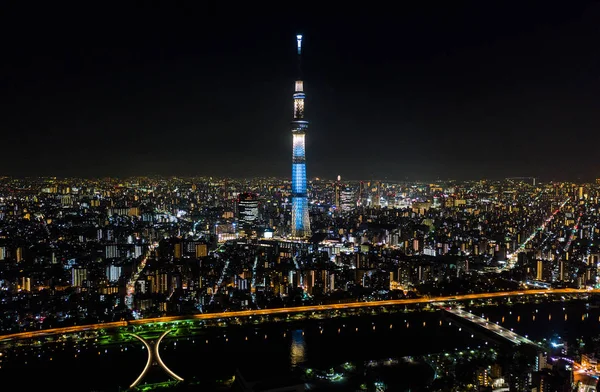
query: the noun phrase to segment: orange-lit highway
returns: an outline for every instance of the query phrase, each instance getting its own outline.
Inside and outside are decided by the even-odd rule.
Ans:
[[[275,315],[308,312],[313,312],[374,307],[406,305],[429,303],[474,300],[489,299],[514,296],[537,295],[585,294],[594,293],[600,293],[600,290],[572,289],[537,289],[539,290],[513,291],[457,295],[441,297],[424,297],[412,299],[406,299],[335,304],[281,308],[210,313],[192,315],[172,316],[95,324],[83,325],[24,332],[4,335],[0,336],[0,341],[20,339],[25,339],[106,329],[125,327],[132,325],[140,325],[156,323],[166,323],[189,320],[206,320],[226,318]]]

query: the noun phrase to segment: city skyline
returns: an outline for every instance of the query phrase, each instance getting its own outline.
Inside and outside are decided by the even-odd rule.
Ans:
[[[316,180],[309,189],[312,237],[301,239],[293,233],[293,186],[281,179],[244,180],[195,178],[130,179],[125,181],[70,179],[16,179],[1,177],[0,184],[0,300],[5,315],[0,322],[0,373],[9,383],[26,369],[38,376],[25,384],[30,389],[60,386],[65,390],[131,390],[192,390],[200,382],[205,390],[209,382],[234,392],[234,381],[244,377],[268,381],[276,374],[286,386],[300,378],[303,384],[328,386],[343,379],[360,385],[374,382],[352,369],[384,359],[389,366],[399,357],[410,356],[411,366],[420,366],[424,373],[385,373],[372,390],[389,391],[396,379],[420,383],[433,392],[446,391],[440,383],[460,384],[460,391],[489,386],[519,391],[533,391],[548,382],[565,387],[581,383],[595,389],[600,369],[597,365],[600,281],[600,185],[522,181],[477,181],[465,183],[346,183]],[[269,364],[259,363],[263,373],[243,366],[257,361],[254,352],[275,349],[280,353]],[[344,366],[322,368],[305,352],[334,353],[334,360]],[[460,373],[443,369],[468,351]],[[67,367],[77,375],[67,381],[55,375]],[[355,343],[377,349],[353,356]],[[237,361],[216,361],[227,349]],[[483,362],[476,351],[485,350],[491,355]],[[200,348],[203,354],[197,362],[189,360]]]
[[[600,89],[600,3],[471,2],[410,4],[388,10],[381,6],[325,10],[298,3],[273,10],[251,4],[222,7],[197,3],[124,3],[117,8],[6,5],[0,81],[2,145],[0,187],[0,373],[3,383],[31,390],[130,392],[171,391],[271,392],[282,391],[447,392],[451,391],[596,392],[600,373],[600,175],[595,149],[600,142],[598,100]]]
[[[303,33],[310,55],[304,65],[312,100],[307,103],[312,129],[307,139],[309,177],[410,180],[499,178],[530,175],[546,180],[589,181],[597,177],[594,149],[599,121],[594,97],[600,91],[599,54],[592,48],[599,31],[593,22],[599,6],[593,3],[561,7],[536,3],[524,5],[481,6],[470,2],[461,7],[409,7],[395,20],[315,17],[309,11],[285,19],[226,20],[219,29],[190,23],[200,13],[192,7],[188,15],[168,8],[162,28],[155,29],[142,18],[114,20],[110,29],[96,29],[104,22],[99,15],[80,22],[83,26],[47,29],[48,20],[37,23],[7,44],[6,60],[1,69],[6,114],[2,120],[7,150],[0,160],[9,176],[39,176],[121,177],[147,175],[254,177],[289,177],[288,130],[289,97],[294,76],[293,36]],[[575,158],[562,145],[573,144]],[[222,11],[214,10],[217,19],[226,17]],[[145,10],[144,16],[158,16],[156,12]],[[22,15],[15,10],[15,24]]]

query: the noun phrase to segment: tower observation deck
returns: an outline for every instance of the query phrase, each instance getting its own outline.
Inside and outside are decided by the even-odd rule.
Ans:
[[[299,75],[295,83],[295,87],[293,97],[293,119],[291,126],[293,142],[292,157],[292,214],[291,231],[292,237],[299,238],[305,238],[311,235],[308,205],[307,192],[306,161],[305,152],[305,133],[308,128],[308,122],[304,117],[304,103],[305,97],[301,72],[302,35],[297,35],[297,47]]]

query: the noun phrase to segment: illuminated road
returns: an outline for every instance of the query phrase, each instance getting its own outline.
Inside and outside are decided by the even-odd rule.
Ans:
[[[161,342],[164,337],[171,332],[173,331],[171,330],[166,330],[159,338],[156,342],[154,346],[155,350],[154,351],[154,356],[155,356],[160,367],[162,367],[165,372],[172,378],[177,381],[183,381],[183,378],[182,378],[176,374],[165,365],[160,355],[159,348]]]
[[[127,293],[125,298],[125,302],[129,310],[133,310],[133,303],[135,291],[135,284],[139,278],[140,274],[142,273],[145,268],[148,259],[154,250],[158,245],[158,243],[153,243],[155,244],[150,245],[145,255],[139,264],[137,269],[132,275],[130,279],[127,284]],[[137,312],[133,312],[135,318],[138,318]]]
[[[582,381],[582,384],[576,392],[596,392],[596,388],[591,385],[596,385],[600,377],[600,373],[596,369],[592,367],[586,368],[582,364],[578,362],[572,361],[573,369],[573,374],[574,382]]]
[[[579,230],[580,226],[581,219],[584,213],[580,213],[575,224],[574,225],[569,235],[569,238],[563,250],[564,252],[568,252],[571,246],[573,240],[576,235],[578,230]]]
[[[143,338],[136,334],[129,334],[142,342],[146,348],[148,357],[147,362],[143,370],[136,380],[130,385],[131,389],[136,387],[144,378],[147,374],[150,369],[154,359],[156,359],[156,363],[172,378],[177,381],[183,381],[183,378],[182,378],[173,372],[165,365],[160,356],[159,349],[160,344],[163,338],[172,331],[167,329],[158,339],[153,345],[154,351],[152,348],[150,343]]]
[[[130,389],[136,387],[147,374],[152,364],[152,349],[148,342],[139,336],[135,334],[130,335],[134,337],[142,342],[146,348],[146,350],[148,354],[147,362],[143,370],[136,380],[130,385]]]
[[[225,262],[225,263],[218,281],[216,287],[211,296],[209,304],[213,304],[214,303],[214,299],[216,294],[219,290],[220,289],[223,282],[226,277],[229,266],[229,264],[230,260],[228,258]]]
[[[536,343],[503,327],[497,324],[488,321],[488,320],[465,311],[459,308],[444,308],[444,310],[461,318],[471,322],[489,331],[494,333],[507,340],[517,345],[524,344],[528,344],[538,346]]]
[[[527,244],[533,240],[536,236],[539,231],[544,231],[547,225],[556,215],[570,200],[570,198],[567,198],[547,219],[543,222],[541,226],[537,227],[531,234],[519,247],[516,251],[508,256],[508,262],[505,268],[512,269],[516,263],[518,258],[518,254],[526,250]]]
[[[0,336],[0,341],[19,339],[26,339],[56,335],[125,327],[131,325],[136,326],[148,324],[163,323],[191,320],[210,320],[228,318],[290,314],[308,312],[314,312],[376,307],[420,304],[489,299],[516,296],[541,295],[582,294],[600,293],[600,289],[593,290],[581,289],[540,289],[538,290],[512,291],[470,294],[440,297],[424,297],[412,299],[406,299],[348,303],[267,309],[198,314],[193,315],[171,316],[94,324],[56,328],[10,334]]]
[[[255,256],[255,258],[252,270],[251,289],[251,296],[253,304],[257,305],[256,290],[256,280],[257,272],[258,260],[258,256]]]

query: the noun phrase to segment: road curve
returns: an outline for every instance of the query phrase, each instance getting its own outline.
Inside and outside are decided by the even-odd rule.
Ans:
[[[307,312],[388,306],[407,305],[427,303],[487,299],[515,296],[549,294],[547,295],[600,293],[600,290],[574,289],[538,289],[534,290],[510,291],[437,297],[425,297],[410,299],[389,300],[322,305],[267,309],[198,314],[194,315],[170,316],[94,324],[56,328],[0,335],[0,341],[37,338],[56,335],[125,327],[129,325],[141,325],[155,323],[164,323],[188,320],[206,320],[226,318],[289,314]]]
[[[162,333],[162,334],[156,342],[154,346],[155,350],[154,352],[154,356],[156,357],[158,363],[163,369],[166,372],[175,380],[179,381],[183,381],[183,378],[182,378],[169,369],[164,363],[160,355],[159,348],[161,342],[164,337],[171,332],[173,331],[169,329]]]
[[[129,334],[132,336],[136,338],[142,342],[146,348],[148,356],[146,365],[141,373],[137,378],[130,386],[130,388],[133,388],[137,386],[146,375],[151,367],[153,354],[152,356],[152,349],[148,342],[139,336],[135,334]]]

